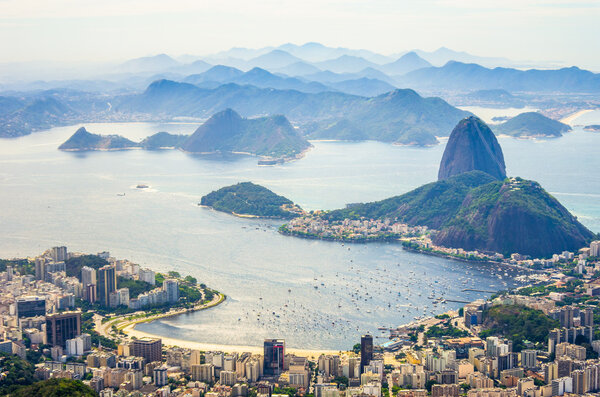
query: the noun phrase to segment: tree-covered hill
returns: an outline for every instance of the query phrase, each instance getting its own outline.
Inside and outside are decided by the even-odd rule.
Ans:
[[[200,204],[211,207],[216,210],[239,215],[246,215],[262,217],[285,218],[291,218],[297,215],[293,210],[299,210],[294,205],[292,201],[282,196],[277,195],[267,188],[248,182],[238,183],[238,184],[222,188],[212,192],[202,198]]]

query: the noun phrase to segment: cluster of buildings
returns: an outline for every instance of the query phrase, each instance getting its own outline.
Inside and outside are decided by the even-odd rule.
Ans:
[[[552,271],[560,265],[569,264],[573,264],[576,272],[580,274],[587,274],[589,278],[595,273],[600,271],[600,240],[591,242],[590,246],[580,249],[577,254],[572,252],[566,251],[559,254],[555,254],[550,258],[546,259],[542,258],[529,258],[528,256],[517,253],[513,253],[510,257],[505,258],[503,254],[473,250],[469,251],[461,248],[451,248],[435,245],[429,237],[430,236],[424,234],[419,236],[403,237],[401,240],[409,247],[417,250],[430,252],[441,255],[482,261],[497,262],[533,269]]]
[[[0,272],[0,352],[18,355],[25,359],[27,347],[35,348],[42,346],[53,360],[65,364],[69,357],[82,357],[92,349],[91,336],[82,332],[82,312],[75,307],[75,299],[81,299],[107,307],[124,306],[135,309],[147,306],[176,302],[180,299],[178,279],[165,279],[162,286],[139,295],[136,299],[130,299],[128,288],[117,289],[117,276],[143,281],[151,285],[155,284],[155,273],[136,264],[111,258],[108,252],[98,254],[110,264],[97,269],[85,266],[81,270],[81,278],[67,276],[65,261],[80,254],[69,253],[66,247],[55,247],[30,260],[35,265],[33,274],[22,274],[8,264],[4,272]],[[50,368],[54,370],[58,368],[58,364]]]
[[[157,306],[177,302],[179,298],[179,283],[177,279],[164,279],[162,286],[141,294],[134,298],[130,296],[129,288],[117,288],[117,277],[142,281],[153,286],[156,282],[156,273],[149,269],[142,268],[138,265],[125,260],[117,260],[109,256],[106,258],[110,264],[97,269],[85,266],[81,270],[81,280],[84,290],[83,298],[91,303],[97,302],[104,306],[113,308],[121,306],[136,310],[151,306]]]
[[[427,227],[423,226],[412,227],[402,223],[395,222],[389,219],[381,220],[364,219],[356,220],[345,219],[340,221],[330,220],[322,218],[318,214],[314,215],[306,215],[302,217],[294,218],[280,229],[284,233],[300,236],[324,239],[358,241],[384,239],[397,239],[404,236],[424,235],[427,231]]]

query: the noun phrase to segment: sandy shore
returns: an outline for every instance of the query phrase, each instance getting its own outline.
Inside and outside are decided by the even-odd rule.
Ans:
[[[216,306],[225,300],[225,295],[217,294],[211,302],[191,309],[183,309],[160,314],[147,318],[142,317],[129,320],[123,317],[118,317],[103,324],[97,318],[96,329],[103,336],[110,337],[110,330],[113,324],[129,338],[141,338],[145,337],[160,338],[164,346],[176,346],[204,351],[220,351],[229,353],[238,352],[249,352],[257,354],[263,354],[263,346],[228,345],[224,344],[206,343],[166,337],[145,332],[135,329],[136,325],[140,323],[146,323],[195,311],[208,309]],[[333,350],[304,349],[286,348],[287,352],[300,356],[317,358],[322,354],[336,354],[340,352]]]
[[[570,125],[573,121],[582,115],[593,111],[596,109],[584,109],[586,110],[581,110],[564,118],[559,121],[561,122]]]
[[[123,332],[132,337],[140,338],[145,337],[154,337],[162,339],[162,344],[166,346],[176,346],[204,351],[220,351],[228,353],[235,353],[250,352],[254,354],[263,354],[263,346],[228,345],[197,342],[172,338],[165,337],[148,333],[135,329],[135,324],[131,324],[124,328],[123,327]],[[323,354],[336,354],[340,351],[328,350],[312,350],[288,348],[286,346],[286,352],[305,357],[312,357],[316,358]]]

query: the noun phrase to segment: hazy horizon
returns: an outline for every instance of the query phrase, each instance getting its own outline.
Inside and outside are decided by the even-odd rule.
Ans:
[[[250,3],[237,0],[196,2],[187,0],[174,0],[166,4],[157,0],[91,1],[58,0],[49,4],[40,0],[0,0],[0,35],[3,45],[0,64],[36,61],[59,62],[113,62],[165,53],[175,57],[186,54],[204,56],[237,47],[256,48],[292,43],[318,42],[327,46],[369,50],[386,55],[396,54],[415,49],[430,51],[445,47],[479,56],[508,58],[515,61],[550,62],[600,71],[600,44],[592,39],[600,36],[600,27],[596,22],[600,16],[600,2],[587,0],[575,2],[530,0],[486,1],[466,0],[460,1],[438,0],[406,1],[377,0],[368,2],[335,0],[322,3],[314,0],[299,2],[268,0]]]

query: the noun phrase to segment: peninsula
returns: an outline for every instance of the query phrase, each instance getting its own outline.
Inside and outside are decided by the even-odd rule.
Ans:
[[[408,193],[372,203],[355,204],[339,210],[316,212],[294,219],[280,228],[280,232],[296,236],[327,239],[363,241],[375,241],[383,239],[402,239],[422,247],[437,246],[442,251],[447,248],[496,254],[485,257],[502,258],[516,253],[539,258],[546,258],[563,251],[576,251],[590,242],[596,236],[578,221],[572,214],[536,182],[506,177],[502,150],[490,129],[480,120],[475,117],[468,117],[460,122],[450,136],[440,167],[440,180],[420,187]]]

